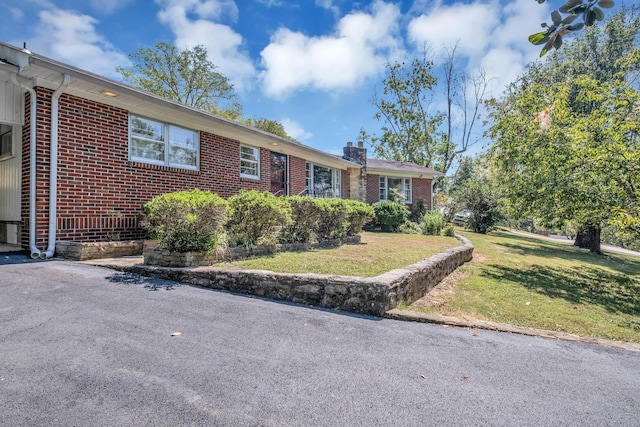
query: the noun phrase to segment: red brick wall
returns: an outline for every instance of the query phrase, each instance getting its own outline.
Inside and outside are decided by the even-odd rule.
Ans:
[[[350,199],[350,193],[349,174],[347,170],[341,170],[341,198],[344,199]]]
[[[412,208],[416,208],[418,199],[423,199],[428,210],[432,210],[431,203],[431,179],[417,178],[412,178]],[[373,203],[379,201],[379,175],[367,174],[367,203]]]
[[[270,150],[261,149],[261,180],[239,178],[239,142],[205,132],[200,132],[200,172],[128,161],[128,111],[65,94],[60,98],[58,192],[58,240],[83,241],[99,241],[117,238],[124,240],[143,236],[137,220],[142,204],[157,195],[169,192],[197,188],[209,190],[227,198],[242,189],[270,190]],[[40,248],[47,243],[48,205],[51,91],[38,88],[37,169],[37,244]],[[23,146],[23,242],[28,241],[28,223],[29,170],[28,116]]]
[[[379,186],[379,175],[367,174],[366,195],[366,199],[367,203],[374,203],[379,201],[379,193],[380,195]]]
[[[431,185],[432,181],[431,179],[417,178],[412,178],[412,202],[413,208],[415,208],[419,199],[424,199],[427,210],[432,210],[431,201]]]
[[[292,156],[289,156],[289,187],[290,195],[298,195],[302,193],[306,190],[306,163],[305,159],[300,158]]]

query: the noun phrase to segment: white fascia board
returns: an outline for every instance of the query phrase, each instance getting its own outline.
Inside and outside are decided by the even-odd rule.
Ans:
[[[367,168],[367,174],[391,177],[409,178],[413,178],[434,179],[436,175],[434,174],[414,172],[406,172],[394,170]]]

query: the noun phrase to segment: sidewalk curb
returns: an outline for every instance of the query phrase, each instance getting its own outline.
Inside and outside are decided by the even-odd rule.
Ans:
[[[543,338],[599,345],[609,347],[620,348],[632,351],[640,351],[640,344],[630,343],[583,336],[561,332],[532,328],[513,326],[512,325],[480,320],[466,320],[453,317],[423,313],[407,310],[392,309],[385,313],[385,317],[396,320],[435,324],[473,329],[478,329],[540,337]]]

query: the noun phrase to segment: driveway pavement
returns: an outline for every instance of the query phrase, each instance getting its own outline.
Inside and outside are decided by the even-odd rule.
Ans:
[[[640,352],[588,344],[351,315],[219,292],[126,274],[98,267],[63,261],[0,263],[0,426],[421,426],[637,426],[640,415]]]

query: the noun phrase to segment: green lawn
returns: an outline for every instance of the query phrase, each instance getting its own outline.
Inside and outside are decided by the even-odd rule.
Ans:
[[[446,315],[482,319],[515,325],[567,332],[587,336],[634,342],[640,342],[640,258],[607,252],[607,257],[589,255],[587,251],[569,245],[532,235],[501,230],[485,235],[458,231],[474,243],[477,260],[460,268],[461,274],[451,299],[441,306],[418,310]]]
[[[240,261],[223,263],[215,265],[221,267],[237,267],[245,269],[257,269],[288,273],[311,273],[369,277],[377,276],[391,270],[406,266],[460,244],[455,238],[387,233],[379,233],[363,232],[360,245],[344,245],[337,248],[321,249],[305,252],[288,252]]]

